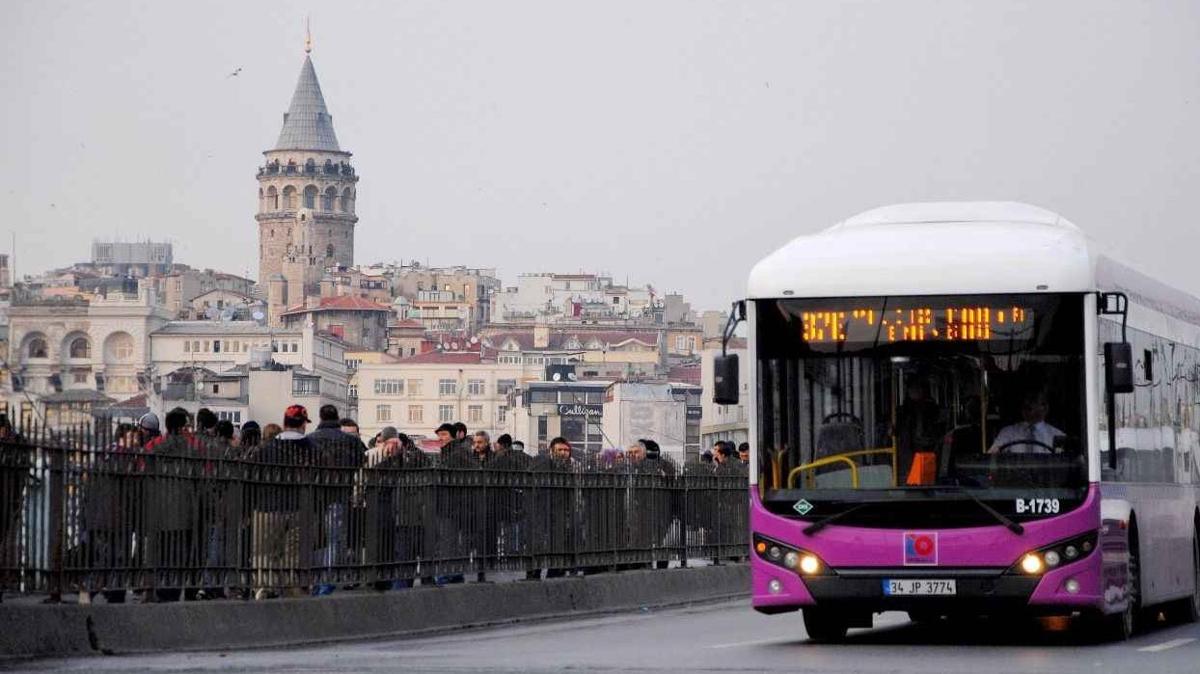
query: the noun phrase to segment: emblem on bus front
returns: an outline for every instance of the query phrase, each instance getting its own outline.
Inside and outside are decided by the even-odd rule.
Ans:
[[[802,516],[806,515],[816,507],[805,499],[802,499],[794,504],[793,509]]]
[[[938,555],[937,532],[905,532],[903,536],[904,564],[918,566],[923,565],[935,567],[938,563]]]

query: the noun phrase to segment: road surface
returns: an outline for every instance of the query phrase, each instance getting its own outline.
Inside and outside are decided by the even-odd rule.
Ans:
[[[426,672],[584,672],[753,671],[918,674],[961,672],[972,674],[1118,672],[1195,674],[1200,671],[1200,625],[1160,625],[1128,642],[1096,646],[1081,644],[1078,633],[1015,622],[977,621],[932,626],[911,624],[900,612],[877,616],[874,629],[853,630],[844,645],[821,645],[807,642],[799,614],[763,616],[751,611],[746,601],[739,601],[678,609],[632,613],[590,619],[505,626],[426,637],[254,651],[103,657],[11,663],[17,671],[192,672],[216,671],[327,672],[378,672],[404,670]]]

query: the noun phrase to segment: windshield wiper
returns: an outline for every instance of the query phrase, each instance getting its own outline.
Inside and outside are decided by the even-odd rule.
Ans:
[[[871,502],[860,503],[840,512],[825,517],[811,524],[803,530],[804,534],[810,536],[817,533],[835,521],[843,517],[875,504]]]
[[[1020,535],[1024,535],[1024,527],[998,511],[984,501],[962,487],[955,485],[941,485],[933,488],[937,489],[948,489],[958,494],[965,496],[976,504],[982,509],[1015,534]]]

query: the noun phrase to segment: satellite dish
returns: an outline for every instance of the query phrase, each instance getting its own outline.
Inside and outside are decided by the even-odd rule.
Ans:
[[[441,342],[438,347],[444,350],[449,348],[449,345],[445,342]]]
[[[460,344],[456,341],[451,343],[451,348],[454,350],[458,350]]]
[[[561,373],[557,372],[556,372],[552,374],[551,380],[556,382],[561,380]]]
[[[573,381],[577,381],[577,375],[573,372],[567,374],[567,376],[568,380]]]
[[[477,336],[473,336],[470,341],[471,341],[471,344],[476,344],[480,341],[479,340]]]
[[[260,310],[253,311],[252,317],[254,320],[259,321],[263,320],[265,318],[265,314]]]

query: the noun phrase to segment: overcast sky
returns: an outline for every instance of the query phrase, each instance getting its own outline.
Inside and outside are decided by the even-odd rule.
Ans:
[[[699,309],[721,307],[742,292],[752,264],[789,239],[875,206],[900,201],[975,199],[1023,200],[1057,211],[1132,260],[1190,291],[1200,292],[1198,206],[1200,198],[1200,2],[780,2],[620,1],[186,2],[5,2],[0,35],[1,146],[0,184],[6,193],[0,251],[16,231],[18,272],[24,274],[87,259],[93,237],[169,239],[179,262],[256,275],[256,169],[276,139],[302,62],[304,13],[311,11],[316,69],[343,149],[353,152],[359,175],[356,262],[408,260],[496,267],[508,283],[523,271],[598,271],[686,294]]]

